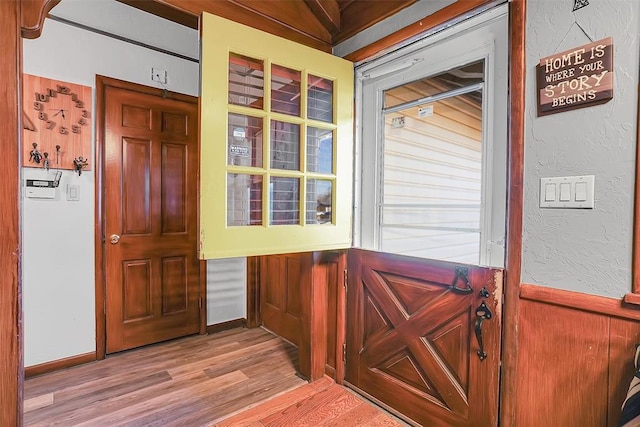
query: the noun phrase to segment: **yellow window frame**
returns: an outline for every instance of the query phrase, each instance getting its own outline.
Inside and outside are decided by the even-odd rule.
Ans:
[[[200,242],[199,255],[201,259],[208,259],[348,248],[351,244],[353,168],[353,149],[354,75],[352,63],[332,55],[204,12],[202,19],[201,90],[200,108],[201,128]],[[269,123],[271,119],[300,124],[300,142],[301,158],[299,171],[277,171],[277,176],[299,178],[299,225],[270,225],[268,220],[270,176],[273,172],[268,165],[270,142]],[[228,113],[244,114],[263,119],[263,168],[227,165]],[[262,225],[227,226],[227,173],[262,175]],[[229,53],[242,55],[264,61],[264,107],[260,109],[228,104]],[[271,63],[301,71],[301,116],[295,117],[270,111],[271,78]],[[333,175],[306,172],[306,125],[333,130]],[[332,222],[327,224],[305,224],[306,179],[328,178],[333,182],[332,201]],[[308,74],[333,81],[333,102],[334,122],[330,123],[307,119],[306,106],[307,81]]]

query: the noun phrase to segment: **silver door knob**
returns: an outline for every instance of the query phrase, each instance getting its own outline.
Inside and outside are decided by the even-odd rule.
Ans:
[[[120,235],[114,234],[113,233],[110,237],[110,243],[112,244],[116,244],[118,243],[120,239]]]

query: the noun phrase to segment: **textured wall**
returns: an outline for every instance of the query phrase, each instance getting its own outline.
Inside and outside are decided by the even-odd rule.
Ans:
[[[636,0],[591,0],[589,6],[572,13],[573,0],[529,0],[527,12],[527,115],[526,119],[523,258],[522,282],[605,296],[620,297],[631,289],[631,270],[638,78],[638,45],[640,3]],[[595,41],[612,35],[614,44],[614,99],[606,104],[538,118],[536,111],[535,67],[540,58],[591,42],[579,26]],[[539,209],[539,181],[541,177],[595,174],[595,210]]]

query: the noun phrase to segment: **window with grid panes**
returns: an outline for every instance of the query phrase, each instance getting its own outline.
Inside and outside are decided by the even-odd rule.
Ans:
[[[351,245],[353,118],[353,64],[340,58],[206,13],[202,24],[201,168],[201,258],[217,258],[345,248]]]

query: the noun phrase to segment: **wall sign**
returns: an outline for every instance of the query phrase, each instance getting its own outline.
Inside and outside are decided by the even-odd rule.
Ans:
[[[611,37],[540,59],[537,69],[538,117],[546,115],[595,105],[607,102],[613,98],[613,42]]]

